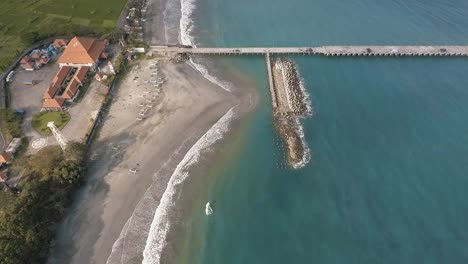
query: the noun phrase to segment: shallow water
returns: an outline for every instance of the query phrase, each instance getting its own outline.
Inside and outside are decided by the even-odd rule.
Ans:
[[[468,145],[468,87],[468,61],[464,58],[352,58],[290,57],[298,63],[312,101],[314,116],[303,121],[306,139],[312,151],[312,161],[302,170],[292,170],[285,165],[282,144],[273,130],[265,69],[259,58],[244,58],[235,60],[242,72],[256,80],[262,101],[242,132],[244,137],[236,155],[225,155],[222,169],[212,169],[212,183],[193,200],[193,214],[179,226],[185,245],[178,263],[391,263],[464,263],[468,261],[468,253],[465,249],[468,237],[464,224],[468,221],[467,199]],[[298,46],[366,44],[468,44],[467,26],[468,2],[459,0],[441,1],[402,0],[384,1],[295,0],[291,1],[269,0],[204,0],[195,3],[193,35],[198,46]],[[204,203],[212,201],[214,214],[208,218],[204,213]]]

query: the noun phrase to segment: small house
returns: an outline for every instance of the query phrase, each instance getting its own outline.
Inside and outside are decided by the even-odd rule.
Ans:
[[[11,154],[6,152],[2,152],[0,155],[0,166],[7,164],[11,161],[12,157],[12,155]]]
[[[42,108],[49,111],[60,111],[65,102],[65,99],[63,98],[56,98],[52,99],[46,99],[43,101],[43,105]]]

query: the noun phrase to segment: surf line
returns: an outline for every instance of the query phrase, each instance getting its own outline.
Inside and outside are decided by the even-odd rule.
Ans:
[[[198,162],[202,154],[212,145],[224,137],[229,128],[231,121],[235,116],[234,109],[238,106],[234,106],[211,127],[190,149],[176,168],[170,179],[166,189],[156,210],[147,240],[143,254],[143,264],[160,264],[161,259],[161,255],[167,243],[167,236],[171,227],[170,218],[170,213],[174,205],[174,199],[177,193],[177,187],[184,182],[189,175],[189,168]]]

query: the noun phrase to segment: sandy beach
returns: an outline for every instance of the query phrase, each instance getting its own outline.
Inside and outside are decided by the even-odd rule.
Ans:
[[[237,103],[236,97],[211,83],[200,74],[185,63],[179,64],[163,61],[159,63],[161,71],[167,82],[163,84],[160,93],[152,104],[154,109],[149,110],[142,121],[136,119],[139,115],[143,98],[152,89],[143,81],[150,78],[151,70],[147,68],[155,61],[142,61],[138,69],[133,69],[117,87],[113,92],[113,100],[98,136],[92,146],[87,179],[87,183],[79,193],[68,215],[59,229],[56,242],[48,263],[106,263],[115,242],[140,201],[149,187],[153,183],[160,187],[158,191],[154,191],[149,194],[154,202],[159,202],[175,167],[194,143],[233,106]],[[150,216],[154,213],[155,207],[153,203],[145,212]],[[136,169],[136,173],[129,172]]]

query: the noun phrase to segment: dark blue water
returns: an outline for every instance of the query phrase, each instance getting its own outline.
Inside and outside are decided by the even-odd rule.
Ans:
[[[302,170],[293,170],[284,165],[284,157],[280,142],[273,129],[264,66],[256,59],[247,58],[241,62],[244,72],[259,83],[261,104],[245,128],[246,139],[241,147],[240,154],[218,173],[214,187],[205,195],[215,202],[215,214],[208,218],[200,210],[186,230],[203,230],[202,235],[185,234],[192,247],[188,250],[186,263],[214,264],[263,263],[468,263],[468,191],[468,60],[461,58],[352,58],[290,57],[297,62],[307,87],[315,113],[313,117],[303,120],[307,142],[312,152],[311,162]],[[365,0],[349,1],[327,0],[235,0],[205,0],[197,2],[194,33],[199,46],[299,46],[365,44],[468,44],[468,2],[457,0]]]

